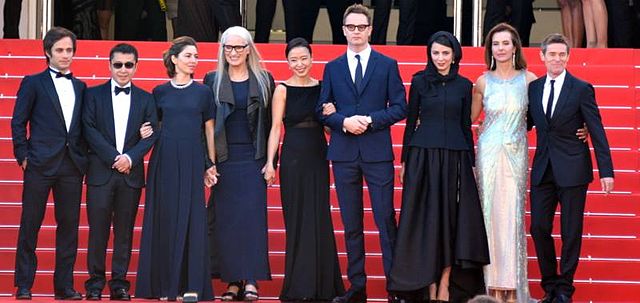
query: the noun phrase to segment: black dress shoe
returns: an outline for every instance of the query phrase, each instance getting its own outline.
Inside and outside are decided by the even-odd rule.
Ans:
[[[336,297],[332,300],[332,303],[366,303],[367,299],[366,292],[363,288],[362,290],[350,290],[345,293],[345,295]]]
[[[572,301],[572,300],[569,296],[562,294],[560,294],[556,296],[554,301],[552,302],[555,303],[571,303]]]
[[[119,288],[111,291],[110,298],[111,300],[126,301],[130,301],[131,299],[131,297],[127,290],[123,288]]]
[[[54,299],[57,300],[82,300],[82,294],[81,294],[72,288],[67,288],[69,289],[60,290],[56,290],[54,295]]]
[[[101,295],[102,295],[100,290],[87,290],[86,296],[86,300],[90,300],[94,301],[101,300]]]
[[[31,300],[32,298],[32,294],[30,290],[31,289],[19,287],[16,292],[16,300]]]

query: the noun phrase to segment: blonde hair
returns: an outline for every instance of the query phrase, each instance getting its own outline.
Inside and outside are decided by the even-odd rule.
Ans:
[[[262,65],[260,55],[254,43],[250,33],[243,27],[239,26],[235,26],[229,28],[223,32],[219,43],[218,56],[217,75],[214,84],[215,99],[216,104],[220,105],[219,94],[220,88],[223,76],[227,74],[229,65],[225,58],[224,46],[230,36],[236,36],[245,40],[250,51],[247,57],[247,67],[250,73],[254,75],[257,80],[259,86],[259,90],[262,96],[265,107],[271,98],[271,80],[269,75]]]

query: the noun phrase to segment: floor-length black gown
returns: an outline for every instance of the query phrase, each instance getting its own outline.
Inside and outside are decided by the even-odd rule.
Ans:
[[[202,140],[204,122],[213,118],[213,96],[211,90],[204,85],[193,82],[189,85],[175,87],[169,82],[156,87],[153,92],[159,117],[162,124],[151,158],[147,182],[144,218],[141,243],[135,297],[144,298],[163,298],[174,299],[189,291],[198,293],[200,300],[213,300],[209,268],[208,229],[203,180],[205,169],[204,156],[205,152]]]
[[[313,301],[330,300],[344,292],[337,255],[329,202],[329,167],[326,158],[327,145],[322,126],[315,117],[314,110],[320,91],[320,85],[309,87],[299,87],[285,85],[288,91],[284,118],[285,132],[281,156],[280,173],[281,197],[287,238],[286,243],[285,277],[280,297],[284,301],[315,300]]]

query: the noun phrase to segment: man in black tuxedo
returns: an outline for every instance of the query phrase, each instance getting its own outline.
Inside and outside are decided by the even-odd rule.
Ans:
[[[57,226],[56,233],[56,257],[54,277],[55,299],[82,300],[82,295],[73,289],[73,270],[76,258],[80,204],[83,176],[87,166],[86,145],[81,134],[81,112],[83,96],[86,84],[71,75],[70,68],[76,48],[76,36],[69,30],[59,27],[53,27],[44,37],[43,44],[48,66],[43,72],[25,77],[20,85],[11,123],[14,154],[18,163],[24,172],[24,180],[22,198],[22,213],[16,253],[15,284],[17,288],[16,299],[31,299],[31,293],[37,266],[36,248],[38,233],[44,217],[49,193],[53,191]]]
[[[540,56],[547,69],[548,74],[530,83],[528,93],[529,101],[528,116],[529,127],[536,126],[537,144],[531,172],[531,225],[530,230],[535,246],[542,278],[541,285],[545,292],[543,303],[559,303],[570,302],[574,292],[573,279],[579,259],[583,226],[583,216],[588,184],[593,181],[593,169],[588,144],[576,137],[575,130],[581,128],[585,122],[588,127],[597,160],[602,188],[605,193],[609,193],[614,188],[613,169],[609,146],[596,102],[594,89],[592,85],[577,78],[566,71],[566,65],[569,58],[569,44],[566,38],[559,34],[550,34],[542,43]],[[560,264],[560,272],[558,273],[554,241],[551,236],[554,216],[558,203],[561,203],[561,222],[562,250]]]
[[[114,234],[111,279],[109,283],[111,300],[130,300],[129,290],[130,284],[126,279],[131,253],[133,230],[142,188],[145,184],[144,171],[144,156],[150,149],[154,141],[154,135],[142,140],[138,130],[146,120],[150,122],[154,128],[157,123],[157,118],[154,99],[150,94],[132,84],[132,79],[137,68],[138,53],[135,47],[130,44],[122,43],[113,47],[110,52],[110,65],[111,79],[104,84],[87,89],[85,96],[82,120],[85,139],[89,146],[89,168],[87,172],[87,213],[90,227],[87,263],[89,278],[85,283],[87,300],[99,300],[106,281],[105,258],[112,223]]]

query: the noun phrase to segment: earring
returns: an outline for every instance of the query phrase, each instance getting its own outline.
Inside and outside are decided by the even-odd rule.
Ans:
[[[494,70],[495,66],[495,61],[493,56],[491,56],[491,61],[490,70]]]
[[[512,64],[515,69],[516,66],[515,53],[513,53],[512,58]]]

